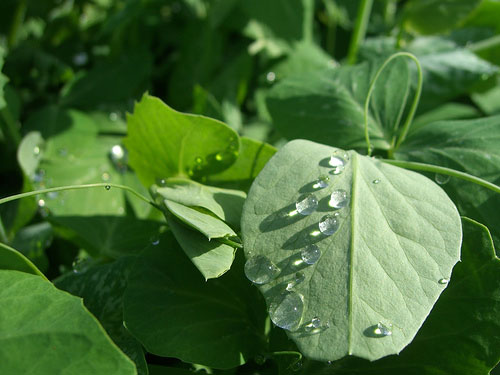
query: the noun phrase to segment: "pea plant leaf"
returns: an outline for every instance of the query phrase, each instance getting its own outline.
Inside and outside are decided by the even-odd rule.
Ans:
[[[170,233],[164,233],[158,246],[152,246],[139,257],[130,276],[124,298],[124,319],[127,328],[144,346],[148,352],[158,355],[178,358],[184,361],[222,369],[234,367],[244,363],[255,355],[263,344],[264,321],[262,301],[254,289],[244,280],[241,259],[235,268],[219,279],[205,281],[183,253]]]
[[[3,373],[10,374],[32,373],[45,374],[57,374],[63,369],[68,373],[81,374],[90,373],[100,375],[137,375],[135,364],[114,345],[98,322],[83,306],[81,300],[57,289],[49,282],[37,276],[17,271],[0,270],[0,282],[3,287],[0,292],[0,358]]]
[[[462,233],[460,217],[455,206],[440,187],[422,175],[385,164],[378,160],[303,140],[295,140],[287,144],[272,158],[252,185],[243,209],[242,228],[245,253],[248,259],[245,269],[247,276],[256,283],[268,302],[270,317],[276,325],[289,330],[288,334],[306,357],[323,361],[336,360],[348,355],[374,360],[390,354],[398,353],[411,342],[444,288],[454,265],[459,259]]]
[[[124,141],[129,153],[130,164],[144,185],[149,187],[159,179],[171,177],[190,177],[197,178],[222,171],[230,166],[236,159],[239,147],[239,142],[237,133],[222,122],[198,115],[183,114],[174,110],[157,98],[145,94],[140,102],[136,104],[133,115],[128,116],[128,134]]]
[[[20,252],[0,242],[0,270],[14,270],[28,273],[40,276],[45,277],[41,271],[26,257]]]
[[[497,297],[500,290],[500,261],[495,255],[495,250],[488,229],[483,225],[467,218],[463,218],[464,239],[462,249],[462,262],[456,266],[449,284],[411,345],[406,348],[399,356],[390,356],[375,362],[370,362],[354,358],[345,360],[333,366],[326,366],[316,363],[307,369],[312,373],[320,375],[333,374],[372,374],[375,370],[390,375],[404,374],[413,375],[460,374],[488,375],[497,362],[500,355],[500,338],[490,333],[499,331],[499,320],[500,304]]]
[[[365,147],[364,130],[364,105],[372,78],[381,64],[381,61],[373,61],[354,66],[348,66],[316,72],[310,72],[285,79],[274,87],[270,92],[267,100],[268,108],[274,124],[287,138],[303,138],[344,148]],[[370,105],[368,124],[371,139],[374,146],[380,149],[388,149],[400,121],[410,93],[410,76],[407,63],[404,59],[397,59],[389,63],[379,77],[379,84],[375,86]],[[390,86],[382,82],[391,82]]]

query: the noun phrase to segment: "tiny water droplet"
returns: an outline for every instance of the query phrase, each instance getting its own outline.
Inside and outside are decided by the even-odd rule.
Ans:
[[[317,208],[318,204],[318,200],[314,194],[305,194],[300,197],[296,203],[296,209],[299,214],[306,216],[312,214]]]
[[[379,184],[381,181],[379,179],[375,179],[371,182],[374,184]]]
[[[43,169],[40,169],[36,170],[32,178],[34,183],[39,183],[43,182],[43,181],[45,177],[45,170]]]
[[[279,274],[281,270],[270,260],[266,257],[261,255],[257,255],[247,260],[244,267],[245,274],[247,278],[251,281],[256,284],[264,284],[269,282],[276,278]]]
[[[315,317],[305,326],[305,330],[308,332],[312,331],[316,329],[320,328],[321,322],[321,321],[319,317]]]
[[[295,372],[298,371],[302,368],[303,364],[301,360],[299,360],[295,362],[289,367]]]
[[[159,179],[158,178],[157,183],[160,187],[165,187],[167,184],[166,179]]]
[[[106,182],[110,180],[110,176],[109,173],[105,172],[103,172],[101,176],[102,181]]]
[[[88,54],[85,52],[79,52],[73,56],[73,64],[77,66],[81,66],[86,64],[88,60]]]
[[[438,280],[438,283],[442,285],[447,285],[449,283],[449,279],[447,278],[442,278]]]
[[[342,173],[346,167],[338,165],[340,166],[335,167],[334,169],[330,171],[330,174],[334,175],[338,175]]]
[[[325,215],[318,224],[320,232],[328,236],[333,234],[337,231],[339,227],[339,223],[336,216],[334,215]]]
[[[39,208],[42,208],[46,206],[46,203],[44,199],[39,199],[37,203]]]
[[[435,176],[435,180],[437,184],[443,185],[449,182],[450,178],[450,176],[449,175],[437,174],[436,172]]]
[[[75,259],[72,263],[73,272],[76,274],[82,273],[86,271],[88,269],[89,265],[89,259],[87,258],[83,258],[79,256],[75,258]]]
[[[305,274],[302,272],[298,272],[294,275],[294,279],[287,284],[286,290],[290,291],[292,288],[301,283],[305,280]]]
[[[195,159],[195,164],[202,164],[203,160],[203,158],[199,156],[198,155]]]
[[[301,253],[301,257],[304,262],[309,265],[311,265],[317,262],[321,255],[321,252],[318,246],[314,244],[311,244],[302,249]]]
[[[111,186],[110,185],[106,185],[105,188],[105,189],[109,191],[111,188]]]
[[[273,72],[271,71],[267,73],[266,76],[267,81],[272,83],[273,82],[274,82],[276,78],[276,74]]]
[[[215,160],[218,161],[222,161],[224,157],[223,153],[222,152],[218,152],[215,156]]]
[[[318,177],[318,179],[314,182],[313,187],[315,189],[322,189],[327,187],[328,185],[329,177],[326,175],[322,175]]]
[[[153,246],[157,246],[160,242],[160,238],[158,236],[155,236],[151,237],[151,243]]]
[[[332,207],[337,208],[337,209],[345,207],[349,202],[349,198],[348,194],[345,190],[341,189],[340,189],[333,191],[330,197],[329,205]]]
[[[118,119],[118,114],[115,112],[111,112],[109,115],[109,120],[113,122],[116,122]]]
[[[36,156],[39,156],[41,152],[41,150],[39,146],[35,146],[33,150],[33,154]]]
[[[382,337],[391,336],[392,334],[392,324],[386,325],[381,322],[379,322],[375,327],[373,333],[374,335],[378,337]]]
[[[304,307],[303,298],[299,293],[291,291],[285,291],[272,302],[269,309],[269,314],[271,319],[276,326],[288,330],[296,330],[300,324],[302,317]]]
[[[109,156],[112,162],[116,169],[120,172],[125,172],[127,168],[127,164],[128,156],[127,151],[122,145],[118,144],[117,144],[113,146],[112,147],[109,153]]]

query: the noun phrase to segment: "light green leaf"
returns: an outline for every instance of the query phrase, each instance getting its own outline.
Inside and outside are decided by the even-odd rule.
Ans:
[[[389,375],[431,375],[452,374],[487,375],[500,359],[500,341],[499,336],[491,333],[500,331],[500,323],[498,317],[500,313],[500,304],[498,297],[500,290],[500,261],[495,255],[495,250],[487,228],[481,224],[467,218],[463,218],[464,238],[462,249],[462,262],[456,266],[449,284],[412,343],[398,356],[390,356],[375,362],[363,361],[355,358],[345,361],[336,370],[318,363],[307,369],[312,373],[320,375],[335,374],[367,374],[381,373]]]
[[[2,271],[0,273],[0,317],[0,360],[4,374],[54,374],[61,373],[79,375],[84,374],[107,375],[136,375],[135,364],[119,350],[111,341],[97,321],[82,305],[82,300],[58,290],[49,282],[39,277],[16,271]]]
[[[158,238],[163,223],[149,220],[141,220],[128,216],[124,217],[116,216],[56,216],[49,218],[51,222],[62,229],[61,235],[66,238],[76,243],[92,255],[103,255],[115,258],[139,253]]]
[[[488,115],[492,115],[500,113],[500,80],[499,83],[491,89],[485,92],[479,93],[475,93],[471,95],[471,98],[476,105],[485,113]]]
[[[306,357],[319,360],[335,360],[350,355],[374,360],[390,354],[398,353],[412,340],[444,288],[438,281],[450,277],[452,268],[459,259],[461,239],[461,223],[456,207],[438,185],[419,174],[394,167],[350,151],[348,155],[350,159],[343,173],[336,175],[329,174],[329,185],[323,189],[315,188],[318,176],[328,174],[330,157],[336,149],[307,141],[297,140],[286,144],[265,167],[252,186],[245,204],[242,219],[242,230],[245,255],[254,262],[257,256],[266,256],[278,269],[277,278],[258,287],[271,305],[271,318],[293,330],[288,333]],[[316,195],[318,203],[316,211],[306,217],[296,212],[296,203],[301,195],[311,191]],[[330,206],[330,194],[340,189],[345,190],[349,199],[345,207],[337,210]],[[317,246],[321,252],[319,260],[310,266],[302,256],[311,243]],[[377,330],[378,322],[392,329],[392,335],[383,336],[383,329]],[[330,215],[330,226],[319,226],[325,215]],[[336,228],[336,232],[330,236],[322,233]],[[280,298],[292,303],[286,307],[281,304]],[[299,283],[302,278],[296,274],[300,271],[305,279]],[[332,205],[341,206],[336,198]],[[317,317],[322,323],[312,321]]]
[[[129,275],[135,262],[133,257],[121,259],[113,263],[94,266],[82,272],[70,272],[55,281],[55,286],[77,296],[82,297],[85,306],[96,317],[113,340],[136,364],[139,375],[147,375],[147,367],[142,347],[140,343],[132,337],[123,324],[123,296]]]
[[[242,207],[247,194],[238,190],[223,189],[204,185],[187,179],[175,178],[166,179],[166,186],[157,187],[153,185],[152,192],[153,196],[160,196],[167,200],[191,207],[201,207],[210,211],[221,219],[230,224],[234,229],[239,229]]]
[[[0,270],[15,270],[28,273],[39,276],[42,276],[42,278],[46,279],[42,272],[27,258],[20,252],[0,242]]]
[[[408,160],[443,166],[472,174],[496,184],[500,184],[500,171],[498,167],[500,163],[500,116],[496,116],[471,120],[443,121],[430,123],[418,129],[409,136],[395,155],[399,159]],[[443,186],[457,204],[461,213],[480,221],[488,225],[496,241],[500,241],[500,231],[497,224],[500,220],[500,195],[494,193],[477,185],[459,180],[452,180]]]
[[[406,3],[404,10],[404,25],[409,31],[418,32],[424,34],[434,34],[446,31],[455,27],[464,21],[478,6],[482,0],[411,0]]]
[[[380,65],[380,60],[355,66],[348,66],[300,75],[283,80],[270,91],[267,101],[269,111],[275,125],[281,133],[289,139],[302,138],[346,148],[365,147],[366,143],[364,135],[364,105],[371,80]],[[397,59],[389,63],[382,73],[372,95],[368,125],[372,142],[378,149],[388,149],[400,121],[409,95],[410,77],[406,61],[402,59]],[[391,81],[391,85],[383,84]]]
[[[178,358],[185,362],[195,363],[216,368],[232,368],[244,363],[259,351],[264,343],[264,306],[255,289],[244,280],[241,261],[236,269],[229,272],[220,279],[205,281],[181,251],[172,237],[163,236],[159,245],[149,249],[139,258],[129,279],[124,298],[124,318],[126,326],[134,336],[142,342],[148,352],[161,356]]]
[[[179,244],[191,261],[201,273],[206,280],[219,277],[229,270],[234,259],[235,253],[235,249],[228,245],[221,243],[216,240],[209,240],[199,232],[188,227],[180,222],[175,218],[167,216],[168,223]]]
[[[33,178],[39,163],[44,147],[44,140],[40,133],[40,132],[35,131],[33,132],[29,132],[22,140],[18,148],[17,153],[17,159],[20,165],[22,170],[28,178]]]
[[[276,151],[274,147],[266,143],[257,141],[246,137],[240,137],[241,142],[240,151],[234,164],[224,171],[207,177],[207,183],[222,187],[248,191],[252,182],[268,161],[273,156]]]
[[[197,115],[183,114],[172,109],[159,99],[151,96],[145,95],[135,108],[134,113],[128,117],[128,135],[124,142],[129,152],[130,164],[146,187],[155,183],[157,179],[187,176],[199,177],[219,172],[229,167],[236,159],[239,146],[238,135],[226,125],[216,120]]]

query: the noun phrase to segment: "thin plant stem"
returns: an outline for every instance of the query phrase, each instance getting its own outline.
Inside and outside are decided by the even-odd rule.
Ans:
[[[18,5],[15,11],[13,19],[9,32],[7,42],[9,49],[13,47],[16,43],[19,30],[24,20],[26,12],[27,4],[27,0],[21,0]]]
[[[133,189],[128,186],[110,183],[97,183],[93,184],[71,185],[37,190],[18,194],[10,196],[0,199],[0,205],[8,202],[27,197],[54,192],[70,190],[76,190],[94,188],[104,188],[108,189],[115,188],[121,189],[129,192],[145,202],[157,208],[159,208],[156,203],[153,202]]]
[[[2,220],[0,216],[0,242],[5,243],[3,244],[8,244],[8,239],[6,231]]]
[[[358,13],[356,19],[355,28],[350,42],[348,54],[347,59],[348,64],[352,65],[356,63],[358,50],[360,45],[363,41],[365,37],[370,15],[373,3],[373,0],[361,0],[361,2],[358,9]]]
[[[500,46],[500,35],[496,35],[494,36],[475,43],[469,44],[466,48],[471,51],[475,53],[479,53],[485,50]]]
[[[432,172],[458,178],[478,185],[486,188],[500,194],[500,187],[494,184],[475,176],[449,168],[429,164],[414,162],[397,160],[389,159],[382,159],[383,162],[400,167],[407,169],[429,172]]]
[[[216,240],[222,243],[230,246],[236,248],[243,248],[243,245],[239,243],[226,238],[220,237],[222,238],[216,238]]]
[[[371,82],[367,96],[365,101],[364,110],[365,134],[365,138],[367,145],[367,154],[371,156],[372,148],[369,135],[368,122],[369,103],[373,92],[374,91],[376,82],[382,72],[391,61],[399,57],[406,57],[411,59],[416,63],[418,75],[417,89],[408,115],[402,127],[401,133],[394,147],[390,151],[390,157],[399,146],[404,139],[405,139],[418,106],[422,90],[423,78],[422,70],[418,59],[413,54],[406,52],[398,52],[389,57],[378,70]],[[399,128],[395,128],[396,133]]]

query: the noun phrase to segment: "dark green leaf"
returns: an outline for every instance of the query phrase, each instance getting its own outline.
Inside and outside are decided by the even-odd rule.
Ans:
[[[53,236],[53,231],[51,225],[45,222],[33,224],[20,229],[16,234],[12,242],[12,247],[18,250],[31,260],[42,272],[46,272],[49,265],[48,259],[45,253],[45,249],[50,246]]]
[[[438,185],[419,174],[394,167],[351,151],[347,154],[350,159],[343,173],[330,176],[329,185],[323,189],[315,188],[316,179],[330,171],[328,163],[335,148],[296,139],[284,146],[265,167],[252,186],[244,206],[242,228],[245,253],[251,264],[265,256],[278,268],[271,275],[264,266],[256,273],[264,283],[259,288],[271,307],[271,319],[280,326],[291,329],[289,334],[304,355],[310,358],[327,361],[353,355],[373,360],[401,351],[412,340],[444,288],[438,281],[449,277],[454,264],[458,261],[461,241],[461,223],[456,207]],[[297,212],[296,203],[301,195],[312,191],[317,196],[317,211],[305,216]],[[343,208],[335,210],[329,202],[331,192],[344,189],[348,198]],[[307,252],[311,245],[318,246],[320,260],[309,262]],[[392,335],[383,337],[383,330],[377,330],[378,322],[389,328],[392,323]],[[324,221],[327,214],[331,224],[323,227],[319,223]],[[255,280],[252,269],[246,274]]]
[[[15,270],[28,273],[39,276],[45,277],[41,271],[27,258],[20,252],[0,242],[0,270]]]
[[[242,276],[241,264],[219,279],[206,282],[185,256],[171,236],[164,236],[159,245],[148,250],[139,259],[130,278],[124,298],[124,317],[127,328],[139,339],[149,352],[162,356],[175,357],[187,362],[196,363],[216,368],[231,368],[242,364],[258,352],[263,344],[263,314],[264,308],[255,291]]]
[[[94,317],[84,308],[80,299],[58,290],[49,282],[39,277],[16,271],[6,271],[0,270],[1,290],[0,295],[0,360],[4,374],[21,374],[25,373],[48,374],[58,374],[64,369],[67,374],[124,375],[133,375],[137,373],[133,362],[120,351],[112,342]]]

